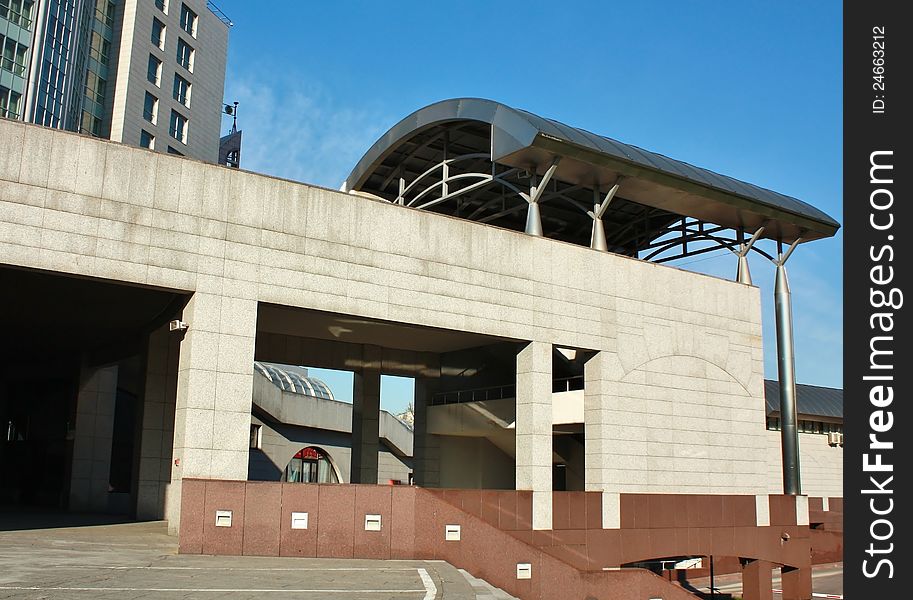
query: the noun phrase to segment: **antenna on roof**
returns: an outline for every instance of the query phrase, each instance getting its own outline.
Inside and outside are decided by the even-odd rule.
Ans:
[[[227,115],[232,116],[233,120],[232,128],[230,133],[237,133],[237,114],[238,106],[239,102],[235,101],[231,104],[224,104],[223,112]]]

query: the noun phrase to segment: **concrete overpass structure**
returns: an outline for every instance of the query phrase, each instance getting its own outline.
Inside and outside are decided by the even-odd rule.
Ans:
[[[218,494],[243,495],[248,474],[254,360],[354,371],[351,477],[353,483],[377,483],[380,373],[416,378],[415,481],[432,489],[448,481],[444,469],[453,456],[436,435],[435,396],[462,390],[514,385],[514,459],[511,470],[519,505],[529,502],[528,536],[516,542],[551,556],[531,533],[557,530],[564,499],[553,488],[554,453],[563,434],[578,436],[584,458],[574,488],[589,504],[587,526],[612,535],[634,526],[633,499],[669,495],[748,499],[746,519],[772,541],[787,527],[796,542],[788,547],[762,541],[739,547],[762,594],[773,563],[787,566],[787,598],[808,598],[807,497],[769,496],[759,293],[740,268],[740,281],[726,281],[638,259],[644,248],[665,235],[698,236],[704,222],[690,221],[670,230],[668,212],[682,193],[702,218],[717,217],[738,230],[735,247],[743,258],[761,233],[748,240],[731,217],[788,245],[834,233],[837,224],[811,210],[798,216],[795,205],[775,207],[690,181],[656,181],[644,167],[616,161],[638,199],[658,185],[663,213],[631,214],[641,204],[628,199],[626,213],[658,227],[652,237],[625,241],[610,232],[604,247],[596,223],[607,213],[598,205],[589,216],[591,246],[539,236],[560,218],[535,206],[555,173],[583,182],[584,151],[558,165],[556,140],[548,138],[517,160],[526,165],[525,226],[479,224],[454,214],[410,208],[402,193],[390,199],[350,178],[355,194],[334,191],[0,119],[0,272],[6,292],[0,325],[13,343],[3,345],[5,410],[12,415],[29,399],[34,381],[48,381],[53,370],[76,400],[49,402],[44,420],[66,433],[62,447],[42,460],[72,461],[59,472],[63,485],[42,487],[75,509],[110,509],[109,475],[113,464],[131,465],[125,497],[140,518],[165,518],[194,552],[196,531],[204,542],[226,532],[209,524]],[[582,375],[583,431],[556,432],[554,381],[565,375]],[[699,553],[671,542],[661,550],[630,552],[578,565],[565,555],[559,569],[599,570],[659,557]],[[116,406],[134,398],[129,440],[115,423]],[[446,170],[436,185],[443,206],[457,186]],[[370,153],[357,172],[372,173],[391,153]],[[435,140],[413,147],[387,143],[412,161]],[[408,502],[435,502],[422,491]],[[47,366],[29,373],[26,364]],[[482,474],[473,487],[486,488]]]

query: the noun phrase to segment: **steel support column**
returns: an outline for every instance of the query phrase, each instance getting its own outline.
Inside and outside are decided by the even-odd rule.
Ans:
[[[780,405],[781,440],[783,471],[784,493],[788,495],[801,495],[797,419],[795,366],[792,316],[790,292],[785,263],[798,241],[776,263],[775,289],[775,301]]]
[[[604,224],[601,218],[595,218],[593,224],[590,248],[606,252],[608,251]]]
[[[546,187],[552,178],[560,161],[560,157],[555,157],[539,183],[535,183],[537,177],[534,168],[531,177],[532,183],[529,196],[527,197],[528,207],[527,218],[525,228],[525,233],[539,237],[543,236],[543,232],[539,202],[542,197]]]
[[[752,281],[747,257],[750,251],[765,229],[766,225],[760,227],[746,244],[744,241],[744,234],[741,227],[738,232],[738,237],[740,244],[738,253],[738,266],[736,280],[737,282],[752,285]]]
[[[609,191],[600,203],[599,196],[598,186],[593,190],[594,200],[594,206],[592,211],[587,211],[587,213],[593,220],[593,224],[590,248],[602,251],[608,251],[608,246],[606,237],[604,224],[602,218],[606,210],[613,199],[621,184],[617,182]]]
[[[738,283],[742,283],[752,285],[752,281],[750,273],[748,260],[746,254],[739,254],[738,259],[738,267],[736,280]]]
[[[539,237],[543,236],[543,232],[540,209],[537,202],[530,202],[528,206],[527,216],[525,228],[525,233]]]

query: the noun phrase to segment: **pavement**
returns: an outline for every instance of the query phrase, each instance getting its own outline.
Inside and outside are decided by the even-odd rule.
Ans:
[[[344,600],[418,599],[425,600],[475,600],[483,598],[511,598],[505,594],[441,561],[396,561],[182,555],[177,554],[177,539],[168,535],[165,522],[97,524],[89,517],[72,527],[75,516],[50,527],[41,527],[27,519],[17,523],[8,515],[0,515],[0,599],[110,599],[191,598],[237,600],[245,599]]]

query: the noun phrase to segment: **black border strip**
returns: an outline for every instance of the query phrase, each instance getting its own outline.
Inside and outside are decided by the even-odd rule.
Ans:
[[[911,480],[907,463],[913,460],[913,450],[906,441],[913,438],[909,411],[913,362],[911,358],[910,311],[903,293],[913,294],[910,284],[913,261],[909,240],[912,230],[908,139],[912,133],[907,115],[913,108],[908,89],[913,66],[909,41],[913,36],[913,24],[901,17],[901,2],[846,0],[844,4],[844,347],[845,426],[844,485],[845,509],[844,588],[847,599],[910,598],[912,583],[905,576],[911,569],[909,547],[913,542],[908,525],[909,517]]]

